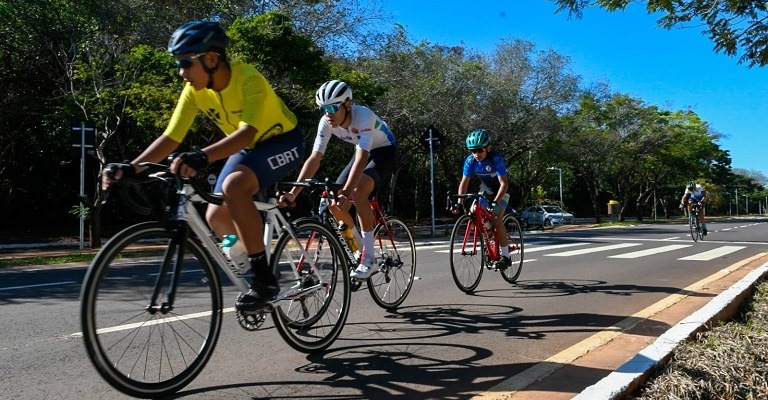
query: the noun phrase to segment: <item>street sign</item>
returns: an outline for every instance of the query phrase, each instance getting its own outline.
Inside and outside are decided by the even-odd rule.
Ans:
[[[217,181],[217,175],[213,174],[209,174],[207,178],[207,180],[209,184],[211,187],[211,191],[212,193],[214,189]]]
[[[94,157],[95,153],[94,147],[95,147],[96,130],[94,125],[90,122],[73,121],[71,127],[71,139],[73,152],[73,156],[80,157],[87,153],[89,155]]]
[[[444,135],[432,125],[431,125],[427,128],[420,134],[419,141],[424,147],[428,152],[430,149],[430,140],[432,143],[431,151],[437,151],[444,140]]]
[[[96,131],[95,126],[91,123],[79,121],[73,121],[71,134],[72,138],[72,145],[74,156],[80,158],[80,199],[84,198],[85,162],[86,148],[88,155],[95,156],[95,141]],[[81,212],[80,219],[80,249],[84,249],[84,217]]]

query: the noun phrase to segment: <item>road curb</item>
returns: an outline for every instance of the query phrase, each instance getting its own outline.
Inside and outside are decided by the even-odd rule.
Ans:
[[[730,319],[738,310],[743,302],[751,296],[757,283],[765,279],[768,274],[768,262],[766,262],[733,285],[718,295],[703,307],[678,323],[656,339],[656,341],[604,378],[575,396],[572,400],[619,400],[632,393],[658,368],[664,365],[672,355],[673,351],[682,343],[688,340],[698,332],[722,320]]]

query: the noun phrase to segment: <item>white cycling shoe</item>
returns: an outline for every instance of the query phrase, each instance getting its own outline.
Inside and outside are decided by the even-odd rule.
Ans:
[[[374,259],[369,259],[361,261],[361,262],[355,270],[350,273],[350,276],[357,279],[366,279],[379,270],[379,266]]]

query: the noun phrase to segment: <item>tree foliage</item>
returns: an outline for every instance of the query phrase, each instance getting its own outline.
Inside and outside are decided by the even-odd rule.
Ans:
[[[0,97],[0,207],[5,225],[76,224],[68,211],[78,206],[79,160],[71,155],[71,122],[93,121],[99,132],[96,157],[87,159],[87,192],[95,219],[102,215],[115,226],[124,218],[120,209],[98,210],[101,198],[95,182],[102,163],[132,158],[165,129],[183,83],[166,48],[169,34],[185,21],[206,19],[220,21],[232,39],[229,58],[256,65],[298,117],[311,147],[320,115],[313,100],[315,90],[325,80],[342,79],[353,87],[354,101],[370,107],[387,122],[398,140],[400,159],[392,181],[378,193],[390,210],[405,218],[421,218],[431,212],[431,189],[434,182],[435,210],[442,213],[442,193],[456,190],[467,151],[463,143],[468,132],[479,127],[493,131],[492,147],[504,154],[508,165],[513,208],[558,198],[558,175],[550,167],[561,169],[565,204],[585,215],[602,216],[607,199],[620,199],[624,215],[644,216],[657,197],[668,215],[685,181],[695,179],[711,187],[713,197],[727,198],[731,192],[762,194],[765,176],[731,169],[729,153],[718,145],[719,136],[691,110],[666,110],[599,85],[584,88],[580,76],[571,71],[570,58],[523,39],[507,38],[486,54],[468,48],[411,40],[403,26],[381,29],[386,18],[378,1],[306,0],[193,0],[185,2],[58,0],[0,0],[0,16],[7,22],[0,30],[0,60],[6,68],[0,79],[5,90]],[[690,2],[647,2],[650,11],[668,10],[670,27],[705,12]],[[320,175],[334,177],[352,156],[352,147],[335,141],[327,150]],[[745,2],[702,2],[711,6],[716,26],[729,26],[718,19],[726,15],[753,16],[760,21],[761,5],[724,8]],[[217,140],[221,132],[201,116],[188,136],[187,143],[203,144]],[[446,138],[434,154],[434,165],[418,135],[433,124]],[[737,23],[738,32],[714,31],[719,35],[741,35],[736,45],[757,44],[742,40],[758,31],[759,23],[750,30]],[[560,7],[578,13],[588,2],[561,0]],[[598,1],[598,5],[611,9],[626,7],[628,1]]]
[[[663,14],[658,20],[659,25],[668,29],[675,27],[696,27],[703,26],[702,31],[714,44],[714,50],[732,56],[739,55],[739,62],[751,66],[765,66],[768,62],[768,4],[763,1],[741,0],[645,0],[647,12]],[[609,11],[624,10],[633,0],[552,0],[559,6],[558,11],[568,10],[570,16],[581,17],[584,8],[595,4]]]

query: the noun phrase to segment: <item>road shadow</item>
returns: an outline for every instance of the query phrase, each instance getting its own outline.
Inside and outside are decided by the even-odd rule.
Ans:
[[[479,346],[431,344],[416,341],[401,344],[400,348],[416,348],[417,352],[383,348],[379,346],[352,346],[333,349],[323,354],[307,356],[307,363],[296,368],[296,372],[310,376],[307,380],[289,380],[257,381],[213,386],[206,388],[183,391],[166,398],[173,399],[196,398],[259,399],[295,399],[300,398],[331,399],[467,399],[490,390],[515,375],[535,366],[547,370],[556,370],[568,364],[525,362],[512,362],[490,365],[484,362],[492,356],[492,352]],[[555,392],[571,392],[582,390],[581,383],[557,382],[548,388]],[[610,370],[577,366],[579,375],[600,377],[609,374]]]
[[[298,398],[333,399],[467,399],[484,392],[489,392],[502,383],[504,388],[524,382],[514,377],[524,372],[547,375],[567,366],[568,380],[534,380],[525,383],[536,383],[536,390],[567,393],[577,393],[613,371],[609,369],[587,367],[566,363],[519,361],[533,358],[524,351],[520,354],[500,355],[483,346],[479,334],[494,331],[503,333],[507,340],[540,340],[553,333],[597,333],[617,324],[625,326],[641,321],[618,315],[581,313],[573,314],[522,315],[523,310],[517,307],[469,304],[457,304],[451,306],[433,305],[411,306],[388,314],[383,321],[347,324],[336,346],[321,354],[308,355],[306,364],[296,367],[295,372],[307,375],[307,379],[257,381],[213,386],[181,392],[170,398],[294,399]],[[668,325],[660,321],[642,320],[646,325],[652,325],[657,332],[669,329]],[[461,337],[461,343],[447,343],[439,337]],[[345,345],[356,338],[364,338],[365,344]],[[527,346],[521,343],[509,346]],[[501,362],[505,357],[514,359]],[[523,385],[515,389],[525,390]]]

